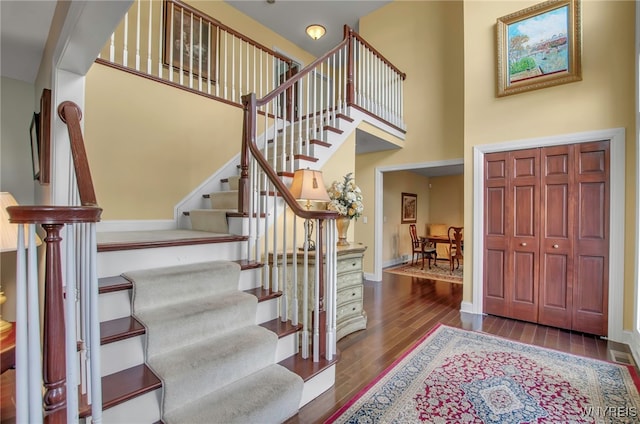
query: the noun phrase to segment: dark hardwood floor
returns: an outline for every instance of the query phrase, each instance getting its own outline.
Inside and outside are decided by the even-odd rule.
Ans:
[[[368,317],[367,329],[346,336],[337,343],[342,356],[336,367],[336,383],[332,388],[302,408],[297,415],[288,420],[288,424],[322,422],[348,401],[391,364],[402,353],[411,346],[423,335],[439,323],[454,327],[477,330],[514,340],[595,358],[610,360],[609,349],[630,353],[628,346],[604,340],[598,337],[499,317],[461,314],[459,310],[462,297],[462,285],[397,275],[383,272],[383,282],[364,282],[364,307]]]

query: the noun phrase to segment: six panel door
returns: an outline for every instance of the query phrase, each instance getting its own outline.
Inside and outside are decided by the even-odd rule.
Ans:
[[[485,223],[484,246],[485,269],[484,274],[484,312],[502,316],[600,335],[607,334],[609,223],[609,142],[605,141],[486,154],[485,159]]]

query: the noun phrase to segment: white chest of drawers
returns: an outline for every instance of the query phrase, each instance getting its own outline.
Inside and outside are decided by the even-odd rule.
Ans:
[[[367,324],[367,316],[363,306],[363,274],[362,270],[364,253],[367,247],[358,243],[353,243],[348,246],[339,246],[337,253],[337,300],[336,323],[336,336],[338,340],[347,335],[359,330],[365,329]],[[298,275],[298,293],[302,293],[302,286],[303,282],[302,273],[303,256],[300,251],[296,255]],[[313,281],[315,273],[315,252],[309,252],[308,281]],[[287,262],[288,266],[287,277],[287,283],[290,288],[293,284],[291,276],[293,255],[288,255]],[[312,290],[309,294],[311,304],[313,304],[313,293]],[[290,297],[288,300],[290,311],[293,301]],[[282,266],[279,265],[278,274],[282,276]],[[302,308],[302,299],[298,298],[299,308]],[[273,263],[271,254],[268,262]],[[311,310],[309,314],[310,320],[312,316]],[[280,262],[282,257],[278,254]]]

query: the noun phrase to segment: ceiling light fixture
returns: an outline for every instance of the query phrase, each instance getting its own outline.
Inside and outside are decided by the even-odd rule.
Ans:
[[[306,32],[312,39],[317,40],[323,36],[325,35],[326,31],[325,27],[321,25],[317,24],[311,24],[313,25],[309,25],[306,29]]]

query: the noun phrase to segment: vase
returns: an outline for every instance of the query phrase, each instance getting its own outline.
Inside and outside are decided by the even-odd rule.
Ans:
[[[348,246],[349,244],[347,241],[347,232],[350,222],[350,218],[346,217],[340,217],[336,219],[337,230],[338,232],[338,239],[337,246]]]

